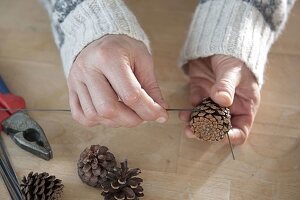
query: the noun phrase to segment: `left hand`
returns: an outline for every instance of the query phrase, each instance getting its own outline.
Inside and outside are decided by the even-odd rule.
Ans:
[[[256,80],[256,79],[250,70],[246,67],[244,63],[238,59],[233,57],[222,55],[215,55],[205,58],[200,58],[189,62],[187,71],[190,78],[190,99],[191,103],[195,108],[204,98],[209,96],[218,104],[225,107],[230,107],[231,115],[231,120],[233,128],[228,132],[232,143],[235,144],[241,144],[245,142],[249,134],[257,111],[260,103],[260,89]],[[179,112],[179,118],[187,123],[185,130],[186,135],[191,138],[195,138],[195,137],[190,128],[189,124],[191,112]]]

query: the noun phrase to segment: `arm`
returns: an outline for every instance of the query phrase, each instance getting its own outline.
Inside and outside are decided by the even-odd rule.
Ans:
[[[144,121],[150,121],[165,122],[168,117],[166,110],[161,106],[165,105],[158,85],[154,73],[153,62],[147,37],[134,16],[125,5],[122,0],[43,0],[48,11],[51,21],[56,43],[59,48],[68,84],[69,92],[69,101],[73,118],[80,123],[86,126],[105,125],[111,127],[117,127],[121,126],[130,127],[136,126]]]
[[[57,45],[60,51],[64,69],[66,76],[68,76],[71,67],[76,57],[82,49],[92,42],[109,34],[123,34],[135,39],[143,42],[147,47],[150,52],[150,48],[148,38],[138,23],[136,18],[121,0],[41,0],[44,4],[50,17],[54,38]]]
[[[230,131],[229,134],[234,144],[240,144],[245,142],[250,132],[257,111],[260,103],[260,89],[263,83],[264,70],[268,52],[270,48],[283,29],[289,12],[294,2],[291,0],[267,0],[263,1],[255,0],[201,0],[196,10],[185,45],[183,49],[180,64],[185,72],[190,77],[190,97],[191,103],[195,106],[205,97],[210,96],[214,101],[223,106],[230,107],[232,116],[231,120],[233,127]],[[182,120],[188,122],[190,117],[190,113],[183,113],[179,114]],[[189,137],[194,137],[189,126],[187,125],[185,132]]]
[[[196,10],[185,45],[183,49],[180,64],[182,67],[189,61],[201,57],[206,57],[217,54],[228,55],[239,59],[244,62],[255,76],[260,86],[263,84],[263,75],[268,52],[271,46],[283,30],[288,14],[294,3],[294,0],[267,0],[263,1],[257,0],[201,0]]]

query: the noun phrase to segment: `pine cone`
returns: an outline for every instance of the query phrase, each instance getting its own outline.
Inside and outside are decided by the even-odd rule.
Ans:
[[[26,200],[57,200],[61,199],[62,194],[64,185],[63,185],[61,180],[55,178],[57,177],[53,176],[49,176],[49,174],[45,172],[41,173],[37,173],[33,174],[33,172],[30,172],[27,177],[27,178],[24,176],[20,185],[23,199]]]
[[[207,141],[218,141],[222,140],[229,131],[231,129],[230,112],[229,108],[222,107],[214,102],[211,98],[206,98],[194,109],[196,110],[192,112],[191,117],[190,125],[193,132],[196,137],[202,140]]]
[[[144,196],[143,192],[143,188],[140,185],[143,181],[144,180],[136,176],[141,173],[141,170],[137,168],[131,169],[128,168],[128,164],[126,159],[125,161],[121,163],[121,167],[122,168],[116,167],[111,171],[108,172],[107,177],[109,179],[102,184],[103,191],[101,194],[106,198],[103,200],[139,200],[139,198]]]
[[[93,145],[89,148],[86,148],[81,154],[77,164],[78,168],[78,174],[82,181],[87,184],[94,187],[100,188],[102,182],[106,181],[107,171],[110,170],[116,166],[116,161],[114,155],[110,152],[109,152],[107,147],[98,145]]]

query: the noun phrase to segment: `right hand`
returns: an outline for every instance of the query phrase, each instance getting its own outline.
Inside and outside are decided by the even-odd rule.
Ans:
[[[133,127],[138,125],[144,121],[156,121],[162,123],[168,119],[168,115],[165,109],[167,106],[163,99],[162,95],[155,77],[152,58],[145,45],[141,42],[123,35],[108,35],[91,43],[85,48],[80,53],[73,64],[68,78],[69,96],[69,101],[73,118],[80,123],[86,126],[105,125],[111,127]]]
[[[192,105],[197,106],[206,97],[211,97],[213,101],[224,107],[230,107],[232,128],[228,133],[231,141],[234,144],[243,144],[249,136],[251,128],[253,124],[255,116],[260,104],[260,91],[259,86],[255,77],[244,62],[234,57],[223,55],[214,55],[209,57],[192,60],[188,62],[188,75],[190,78],[190,100]],[[189,112],[181,112],[179,115],[180,119],[187,123],[185,130],[186,135],[191,138],[196,138],[191,129],[189,124],[191,113]]]

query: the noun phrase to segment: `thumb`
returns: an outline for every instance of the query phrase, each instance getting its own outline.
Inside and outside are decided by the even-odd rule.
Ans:
[[[235,58],[227,56],[219,55],[218,56],[214,56],[211,61],[212,66],[212,70],[214,71],[216,77],[216,81],[214,85],[212,87],[210,93],[210,97],[217,103],[223,106],[228,107],[232,105],[235,93],[235,89],[240,82],[241,78],[241,73],[243,65],[243,62]]]

